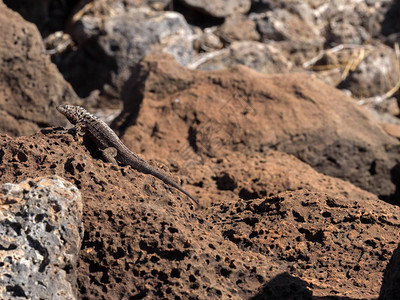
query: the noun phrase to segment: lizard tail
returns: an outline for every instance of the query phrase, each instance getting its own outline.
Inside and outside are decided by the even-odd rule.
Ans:
[[[196,204],[199,208],[200,204],[198,201],[198,200],[185,190],[178,184],[174,181],[169,178],[162,176],[164,178],[158,178],[160,179],[167,184],[168,184],[174,187],[183,193],[196,203]]]
[[[200,204],[196,198],[192,196],[192,195],[182,188],[182,186],[177,183],[173,180],[164,174],[154,168],[150,166],[149,165],[147,170],[142,168],[142,170],[140,170],[144,173],[147,173],[152,175],[163,181],[165,183],[172,186],[180,191],[190,198],[190,199],[194,201],[199,208]]]
[[[161,180],[165,183],[177,189],[183,193],[196,203],[196,204],[199,208],[200,204],[196,198],[192,196],[192,195],[182,188],[182,186],[180,185],[165,174],[147,163],[147,162],[142,159],[139,158],[128,149],[126,150],[129,151],[130,156],[134,157],[135,159],[136,160],[129,161],[128,164],[135,169],[143,173],[152,175],[153,176]]]

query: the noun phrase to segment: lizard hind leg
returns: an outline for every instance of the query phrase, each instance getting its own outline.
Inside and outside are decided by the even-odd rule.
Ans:
[[[112,163],[114,165],[118,165],[118,164],[115,158],[116,158],[118,152],[116,148],[112,147],[109,147],[103,150],[102,151],[103,156],[106,161]]]

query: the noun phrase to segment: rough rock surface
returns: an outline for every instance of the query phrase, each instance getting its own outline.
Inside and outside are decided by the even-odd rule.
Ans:
[[[59,177],[53,176],[26,180],[18,184],[7,183],[1,186],[0,207],[0,299],[76,299],[77,293],[77,281],[76,270],[81,240],[83,236],[81,219],[82,215],[82,208],[81,195],[75,186]],[[21,152],[18,157],[22,161],[26,159]]]
[[[154,55],[146,58],[137,72],[132,74],[124,92],[125,109],[115,123],[116,128],[120,127],[124,133],[124,139],[128,146],[140,153],[147,151],[162,153],[166,157],[173,157],[184,152],[189,160],[216,156],[226,149],[246,153],[264,151],[270,148],[293,154],[323,173],[348,180],[361,187],[385,198],[396,193],[396,178],[399,178],[398,157],[399,142],[386,134],[368,115],[365,111],[356,106],[352,100],[343,93],[303,74],[283,75],[265,75],[241,66],[226,70],[207,72],[186,70],[167,56]],[[186,134],[177,140],[177,132]]]
[[[330,43],[345,44],[362,45],[367,41],[371,39],[371,37],[367,30],[364,27],[360,26],[361,19],[356,16],[353,12],[349,10],[330,19],[329,24],[329,36],[328,40]]]
[[[2,69],[3,77],[31,66],[31,54],[46,51],[83,97],[86,108],[96,103],[99,110],[121,104],[119,91],[122,86],[125,109],[114,124],[129,148],[169,174],[199,199],[203,207],[197,211],[185,196],[151,176],[103,162],[100,154],[91,143],[76,136],[48,129],[29,137],[0,136],[0,183],[18,182],[39,176],[58,175],[75,184],[82,193],[85,234],[82,242],[77,269],[78,299],[85,299],[357,299],[392,298],[397,296],[397,251],[392,255],[399,242],[399,207],[390,204],[399,204],[399,141],[388,135],[344,94],[304,74],[284,75],[262,75],[243,66],[209,73],[184,69],[170,56],[149,56],[138,66],[142,54],[167,50],[191,68],[225,68],[240,63],[265,72],[307,71],[336,87],[345,81],[347,90],[381,94],[399,79],[395,51],[379,46],[383,43],[396,50],[399,34],[398,1],[323,0],[253,0],[244,14],[237,5],[234,14],[225,9],[221,18],[202,8],[194,9],[180,1],[160,0],[74,0],[62,1],[4,0],[40,28],[46,47],[27,38],[32,34],[17,35],[25,51]],[[47,94],[52,85],[42,86],[49,79],[29,74],[20,81],[10,81],[8,106],[17,114],[22,108],[35,112],[36,95]],[[382,122],[398,124],[398,94],[393,90],[382,98],[364,100]],[[14,93],[26,84],[37,89],[25,89],[27,102],[14,101]],[[208,8],[236,6],[239,1],[207,1]],[[16,50],[10,35],[21,27],[6,24],[9,49]],[[40,117],[63,119],[60,115],[41,107]],[[9,24],[22,19],[0,6]],[[72,102],[61,87],[53,98]],[[385,131],[398,138],[398,127],[384,125]],[[18,133],[23,126],[0,117]],[[383,77],[389,84],[364,85]],[[51,99],[40,106],[53,108],[58,102]],[[30,133],[47,124],[35,121]],[[181,46],[192,51],[191,37],[195,56],[187,56]],[[337,176],[355,183],[324,175],[318,171]],[[124,81],[132,66],[133,71],[129,82]],[[379,201],[377,195],[393,202]],[[74,268],[64,270],[73,276]],[[19,293],[19,288],[7,292]]]
[[[204,298],[263,299],[273,297],[280,299],[294,295],[301,299],[311,299],[311,295],[321,297],[330,296],[364,298],[372,298],[378,295],[382,273],[391,254],[397,245],[400,208],[382,202],[375,196],[344,181],[320,174],[294,157],[280,152],[270,151],[249,156],[232,152],[196,165],[189,165],[183,160],[162,160],[170,169],[180,173],[187,189],[197,195],[205,207],[195,211],[190,201],[155,178],[137,172],[127,167],[115,167],[98,159],[99,153],[87,142],[82,147],[79,137],[47,130],[31,138],[21,137],[14,140],[4,135],[0,141],[2,152],[1,182],[18,181],[33,175],[59,175],[76,184],[81,191],[83,199],[83,220],[86,233],[81,248],[78,272],[79,298],[123,297],[174,298]],[[247,163],[252,167],[245,171],[241,167]],[[155,158],[150,155],[145,159]]]
[[[0,95],[0,131],[16,136],[33,134],[41,127],[53,125],[66,125],[65,121],[58,118],[55,107],[62,102],[76,103],[78,99],[71,87],[63,78],[46,54],[39,32],[34,25],[23,20],[17,13],[12,11],[0,1],[0,38],[2,42],[0,46]]]
[[[209,214],[213,221],[222,223],[222,235],[237,245],[241,249],[248,251],[260,253],[280,261],[289,269],[292,276],[299,277],[312,286],[314,295],[326,295],[327,286],[331,295],[346,296],[355,299],[371,299],[377,296],[375,291],[380,289],[381,282],[376,282],[376,278],[381,278],[385,265],[388,261],[400,235],[392,230],[400,225],[397,215],[398,208],[389,213],[387,204],[382,202],[350,199],[345,196],[334,196],[330,193],[311,192],[307,190],[295,190],[281,193],[266,199],[248,201],[242,200],[235,203],[226,203],[213,207],[214,211]],[[344,294],[340,291],[342,282],[346,282],[347,288]]]

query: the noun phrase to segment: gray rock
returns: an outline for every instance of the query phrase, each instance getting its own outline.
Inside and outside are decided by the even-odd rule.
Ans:
[[[6,183],[0,189],[0,299],[9,299],[24,298],[33,299],[76,299],[77,292],[76,273],[76,266],[83,233],[81,195],[77,188],[60,177],[54,176],[27,180],[18,184]]]
[[[400,79],[400,71],[398,67],[398,62],[397,57],[393,49],[384,45],[378,45],[366,50],[364,59],[360,62],[355,70],[349,74],[343,82],[339,86],[339,88],[349,89],[356,98],[365,98],[379,96],[384,94],[394,87]]]
[[[81,97],[87,97],[91,91],[97,89],[103,94],[116,95],[111,97],[119,98],[120,89],[129,74],[129,70],[133,67],[148,53],[165,52],[173,55],[181,64],[186,65],[191,61],[193,53],[192,30],[182,15],[175,12],[163,12],[153,11],[148,8],[123,8],[116,6],[108,9],[113,12],[107,15],[101,14],[99,9],[83,15],[77,22],[72,25],[71,35],[80,45],[79,49],[63,60],[61,67],[63,74],[68,78]]]
[[[341,15],[337,16],[330,20],[328,37],[327,38],[330,43],[337,44],[355,44],[359,45],[372,38],[365,28],[361,26],[360,21],[357,15],[349,12],[345,16]]]
[[[245,65],[258,71],[265,73],[284,73],[289,71],[294,65],[282,55],[282,51],[272,43],[267,44],[253,41],[235,41],[226,49],[215,53],[215,55],[210,55],[209,60],[205,55],[204,58],[200,58],[200,62],[196,68],[204,70],[213,70],[227,68],[239,64]],[[193,64],[197,64],[195,60]],[[201,62],[202,59],[205,62]]]
[[[206,0],[181,0],[184,4],[200,11],[214,17],[225,17],[233,14],[240,13],[246,13],[249,11],[251,4],[251,0],[216,0],[212,1]]]
[[[381,34],[386,35],[398,31],[399,26],[398,17],[398,7],[396,7],[395,1],[390,0],[370,1],[346,0],[331,0],[324,3],[316,10],[316,14],[322,22],[327,20],[327,32],[329,36],[326,38],[337,39],[337,43],[345,43],[352,40],[356,41],[365,40],[369,42],[368,37],[380,38]],[[330,30],[333,33],[329,34]]]
[[[298,8],[298,10],[302,14],[292,13],[284,9],[277,9],[261,14],[251,14],[249,18],[256,20],[258,31],[260,32],[262,41],[268,41],[272,40],[277,41],[298,41],[302,42],[307,41],[318,41],[322,39],[319,29],[312,23],[312,18],[310,17],[311,11],[307,11],[304,7],[309,7],[305,5]],[[303,15],[306,19],[302,19]]]
[[[148,9],[142,8],[138,9],[133,9],[125,13],[111,17],[105,20],[104,27],[104,31],[105,35],[100,36],[99,40],[99,44],[103,51],[110,56],[115,58],[119,67],[133,66],[143,58],[147,53],[160,52],[165,52],[173,55],[181,64],[185,65],[191,60],[192,54],[192,31],[182,15],[174,12],[154,12]]]

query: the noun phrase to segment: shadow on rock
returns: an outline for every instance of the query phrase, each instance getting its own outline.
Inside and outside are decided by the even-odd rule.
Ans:
[[[285,300],[296,299],[300,300],[305,299],[313,299],[311,291],[307,287],[306,282],[301,279],[297,277],[292,276],[285,272],[278,275],[267,283],[262,289],[259,294],[255,295],[251,300],[259,300],[263,299],[274,300]]]
[[[387,197],[379,197],[383,200],[389,203],[400,206],[400,201],[398,200],[400,196],[400,163],[398,163],[390,170],[391,180],[392,182],[395,186],[396,187],[395,192],[391,195]]]
[[[286,272],[278,275],[267,283],[258,294],[251,298],[251,300],[260,300],[264,299],[273,300],[306,300],[310,299],[315,300],[360,300],[362,299],[348,297],[334,296],[312,296],[312,292],[307,287],[307,283],[298,277],[292,276]],[[378,299],[394,299],[396,298],[380,298]],[[399,248],[395,251],[400,253]],[[381,295],[382,297],[382,290]]]
[[[400,292],[400,288],[399,284],[400,280],[400,274],[399,270],[400,262],[400,243],[398,247],[394,252],[384,272],[381,290],[380,289],[380,294],[378,299],[383,300],[397,299]]]
[[[400,9],[400,2],[398,1],[393,1],[392,5],[388,10],[385,15],[384,20],[382,23],[381,32],[384,36],[388,36],[390,39],[390,35],[394,35],[393,38],[397,37],[399,36],[400,26],[400,22],[398,18],[398,16]]]

